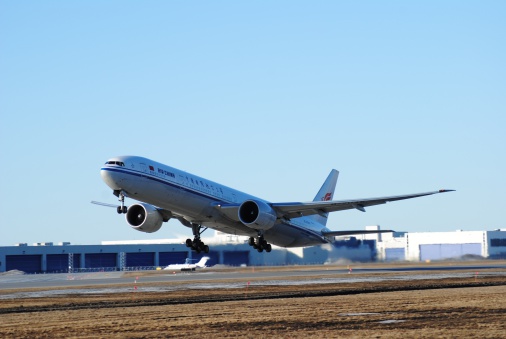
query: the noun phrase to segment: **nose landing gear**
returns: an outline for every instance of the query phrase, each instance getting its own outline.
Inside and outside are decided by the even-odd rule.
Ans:
[[[128,209],[124,204],[124,202],[126,194],[122,191],[114,191],[114,195],[116,195],[121,204],[121,206],[118,206],[117,209],[117,213],[120,214],[126,214]]]

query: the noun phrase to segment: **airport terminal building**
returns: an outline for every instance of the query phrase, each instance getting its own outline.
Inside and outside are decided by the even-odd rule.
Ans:
[[[0,272],[15,270],[31,273],[52,273],[96,271],[154,269],[176,263],[183,263],[187,257],[197,261],[203,256],[211,257],[207,265],[249,266],[308,265],[313,264],[384,261],[433,261],[449,259],[506,259],[506,228],[492,231],[471,231],[410,233],[404,232],[365,235],[350,237],[337,237],[332,244],[301,248],[282,248],[274,246],[271,253],[259,253],[247,244],[248,237],[233,236],[217,232],[213,238],[202,239],[211,246],[211,251],[207,254],[192,252],[184,243],[184,239],[145,241],[117,241],[103,242],[99,245],[73,245],[69,243],[38,243],[31,245],[22,243],[11,246],[0,247]],[[379,229],[379,226],[369,226],[365,229]]]

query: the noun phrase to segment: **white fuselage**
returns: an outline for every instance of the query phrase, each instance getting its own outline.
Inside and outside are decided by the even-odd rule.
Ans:
[[[186,260],[185,264],[171,264],[164,268],[164,270],[171,270],[190,271],[194,271],[197,269],[202,269],[206,267],[206,262],[211,258],[207,257],[203,257],[198,263],[192,264],[190,263],[190,259]]]
[[[196,264],[171,264],[164,268],[163,270],[167,270],[184,271],[193,271],[200,267],[198,267]]]
[[[241,203],[249,199],[263,200],[200,177],[142,157],[130,156],[123,156],[110,159],[101,169],[101,177],[107,185],[114,190],[125,192],[128,197],[172,212],[176,215],[183,216],[187,221],[227,233],[236,235],[257,236],[258,232],[239,221],[229,218],[217,210],[214,206],[218,204]],[[329,231],[326,227],[310,218],[300,217],[289,220],[281,219],[271,228],[263,232],[265,239],[272,244],[284,247],[299,247],[327,243],[328,239],[322,235],[322,231]]]

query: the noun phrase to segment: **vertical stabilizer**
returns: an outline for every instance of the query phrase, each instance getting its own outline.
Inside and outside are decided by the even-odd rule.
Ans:
[[[333,200],[334,193],[339,173],[336,169],[332,169],[330,173],[320,189],[316,195],[313,201],[328,201]],[[328,215],[328,213],[321,212],[323,213],[309,216],[319,223],[326,226]]]
[[[210,258],[206,256],[204,257],[202,257],[200,261],[196,264],[197,267],[202,268],[206,267],[206,264],[207,262]]]

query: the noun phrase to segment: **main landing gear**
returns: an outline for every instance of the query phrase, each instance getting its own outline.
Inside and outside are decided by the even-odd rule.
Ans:
[[[207,227],[205,228],[201,231],[202,227],[201,225],[196,224],[192,224],[192,230],[194,237],[193,242],[191,239],[187,239],[186,242],[186,246],[193,249],[194,250],[198,253],[202,252],[207,253],[209,253],[209,246],[207,245],[201,240],[200,236],[206,229],[207,231]]]
[[[271,244],[267,243],[267,242],[262,234],[259,234],[255,243],[255,239],[254,237],[250,237],[248,243],[251,246],[261,253],[264,249],[267,253],[271,252],[272,248]]]
[[[116,195],[121,204],[121,206],[118,206],[117,209],[117,213],[120,214],[126,214],[128,209],[127,208],[124,204],[125,196],[124,192],[122,191],[114,191],[114,195]]]

